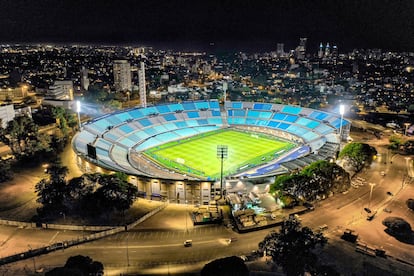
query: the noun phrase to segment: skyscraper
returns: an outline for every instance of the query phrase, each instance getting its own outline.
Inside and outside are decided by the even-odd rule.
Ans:
[[[332,50],[332,55],[333,57],[337,57],[338,55],[338,49],[336,45],[333,45]]]
[[[330,56],[331,52],[329,42],[328,42],[325,48],[325,56],[328,57]]]
[[[132,86],[131,75],[131,68],[129,62],[126,60],[115,60],[113,65],[114,83],[115,90],[116,92],[125,91],[131,91]]]
[[[307,38],[300,38],[300,43],[298,47],[296,49],[296,55],[298,59],[304,59],[306,55],[306,48]]]
[[[80,72],[80,80],[81,90],[84,91],[88,90],[89,85],[88,70],[84,67],[83,66]]]
[[[322,58],[324,56],[323,43],[321,42],[319,47],[318,56],[320,58]]]
[[[145,66],[144,62],[141,62],[140,64],[140,68],[138,72],[139,84],[139,92],[141,104],[141,107],[146,107],[147,104],[146,99],[146,90],[145,71]]]
[[[276,52],[277,56],[281,57],[284,56],[285,52],[284,51],[284,43],[277,43],[277,50]]]

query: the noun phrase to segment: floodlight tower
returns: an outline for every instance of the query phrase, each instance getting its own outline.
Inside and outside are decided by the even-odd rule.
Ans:
[[[140,70],[138,71],[139,83],[139,92],[141,104],[141,107],[146,107],[147,105],[146,93],[146,89],[145,70],[145,63],[141,61],[140,66]]]
[[[218,157],[221,161],[221,174],[220,179],[221,199],[223,196],[223,162],[228,156],[228,146],[226,145],[218,145],[217,148],[217,159]]]
[[[341,142],[342,140],[342,132],[343,116],[345,111],[345,107],[342,103],[339,108],[340,115],[341,115],[340,123],[339,136]]]

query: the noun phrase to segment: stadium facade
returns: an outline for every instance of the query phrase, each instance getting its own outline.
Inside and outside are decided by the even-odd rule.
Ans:
[[[292,141],[298,146],[283,153],[278,158],[255,167],[248,167],[231,175],[226,175],[226,179],[253,179],[276,175],[299,169],[317,160],[331,160],[335,157],[339,149],[340,142],[348,137],[351,123],[338,114],[296,106],[254,102],[225,102],[221,105],[216,99],[207,101],[184,102],[129,109],[99,117],[84,123],[72,141],[72,147],[82,162],[89,162],[108,170],[123,172],[130,175],[130,181],[137,185],[142,194],[153,197],[162,197],[171,200],[204,204],[213,198],[219,191],[216,180],[180,172],[147,159],[143,152],[150,148],[156,147],[166,143],[221,129],[234,129],[271,135],[288,141]],[[227,182],[226,189],[232,189],[228,185],[237,185],[237,181]]]

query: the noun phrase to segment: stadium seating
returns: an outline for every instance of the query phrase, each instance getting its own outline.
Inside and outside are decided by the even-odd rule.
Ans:
[[[293,139],[309,146],[311,152],[318,152],[331,156],[333,145],[338,144],[338,129],[348,125],[349,121],[342,118],[337,114],[296,106],[266,103],[242,102],[224,102],[223,116],[218,100],[186,102],[128,109],[96,118],[83,125],[81,131],[73,138],[72,145],[77,154],[88,156],[87,145],[96,146],[96,163],[109,169],[113,169],[131,173],[139,173],[139,171],[129,163],[128,156],[129,150],[140,151],[172,141],[181,139],[217,129],[224,126],[250,126],[267,128],[281,134],[286,133],[283,137],[298,137]],[[314,159],[309,157],[295,163],[289,163],[286,167],[294,168]]]

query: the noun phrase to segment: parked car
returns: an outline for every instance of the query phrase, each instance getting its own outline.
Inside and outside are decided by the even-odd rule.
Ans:
[[[319,231],[323,231],[328,229],[328,225],[324,224],[322,225],[321,225],[318,227]]]
[[[364,210],[365,211],[368,213],[371,213],[372,212],[369,208],[365,207]]]
[[[377,212],[377,211],[374,212],[367,215],[367,220],[371,221],[375,216]]]
[[[389,209],[387,208],[386,208],[384,208],[383,211],[389,213],[393,212]]]
[[[303,205],[305,207],[309,210],[314,210],[315,209],[313,204],[312,204],[308,202],[304,202]]]

